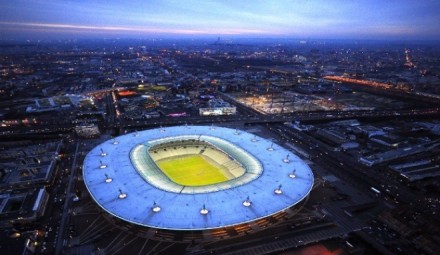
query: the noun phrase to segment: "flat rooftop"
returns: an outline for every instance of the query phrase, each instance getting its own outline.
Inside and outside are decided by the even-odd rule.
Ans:
[[[100,144],[89,152],[84,161],[83,174],[86,186],[94,200],[107,212],[123,220],[143,226],[163,229],[180,230],[199,230],[219,228],[249,222],[272,215],[295,205],[307,197],[313,186],[313,173],[307,164],[298,157],[288,150],[281,147],[271,141],[240,130],[219,127],[199,126],[177,126],[147,130],[124,135]],[[136,146],[155,140],[186,135],[215,137],[225,140],[256,158],[261,165],[263,170],[259,177],[246,183],[219,190],[210,189],[206,192],[190,193],[182,193],[157,187],[147,182],[135,168],[129,154]],[[250,206],[244,206],[243,202],[249,197]],[[274,193],[281,185],[281,194]],[[160,211],[154,212],[153,207],[159,207]],[[206,214],[200,213],[204,207]],[[295,177],[290,176],[294,170]],[[111,182],[105,181],[111,178]]]

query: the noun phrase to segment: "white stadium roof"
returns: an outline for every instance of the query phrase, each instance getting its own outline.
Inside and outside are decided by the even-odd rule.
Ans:
[[[105,142],[91,150],[84,160],[83,171],[84,180],[87,188],[95,201],[107,212],[119,218],[132,223],[144,226],[163,229],[182,230],[201,230],[236,225],[266,217],[284,210],[298,203],[307,197],[313,185],[313,174],[308,165],[291,152],[275,144],[271,141],[240,130],[219,127],[197,126],[179,126],[141,131],[124,135]],[[132,151],[142,144],[146,145],[150,142],[154,143],[161,140],[167,140],[185,136],[202,138],[221,141],[227,141],[226,144],[238,147],[253,159],[250,164],[259,163],[262,171],[258,172],[259,176],[240,181],[241,177],[225,182],[238,185],[222,186],[217,189],[210,187],[203,190],[180,192],[161,184],[151,183],[145,179],[145,175],[134,166],[138,163],[131,156]],[[156,166],[151,166],[152,171]]]

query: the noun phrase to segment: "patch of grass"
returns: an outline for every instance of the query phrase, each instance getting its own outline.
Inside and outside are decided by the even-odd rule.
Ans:
[[[218,167],[210,163],[206,160],[200,155],[190,155],[190,156],[168,159],[160,160],[157,164],[162,171],[173,181],[178,184],[186,186],[200,186],[218,183],[229,180],[227,176],[224,175],[222,170]]]

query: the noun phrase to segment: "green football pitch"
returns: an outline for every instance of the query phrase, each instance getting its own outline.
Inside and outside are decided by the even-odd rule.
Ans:
[[[173,181],[178,184],[186,186],[200,186],[218,183],[229,180],[229,178],[223,174],[223,170],[207,161],[200,155],[192,155],[190,156],[180,157],[178,158],[161,160],[157,163],[160,169]]]

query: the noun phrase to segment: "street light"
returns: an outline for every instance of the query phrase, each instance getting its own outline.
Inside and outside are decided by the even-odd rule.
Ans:
[[[292,171],[289,175],[289,177],[293,179],[296,178],[296,174],[295,176],[296,170],[295,169],[293,170]]]
[[[281,189],[282,185],[280,184],[277,189],[274,190],[274,193],[278,195],[282,194],[282,190]]]
[[[273,146],[273,142],[270,147],[266,149],[269,151],[273,151],[274,150]]]
[[[249,198],[249,197],[248,195],[246,199],[243,203],[243,204],[246,208],[247,207],[251,206],[251,202]]]
[[[159,212],[160,212],[161,208],[161,207],[158,206],[156,202],[154,202],[153,205],[152,211],[156,213]]]
[[[200,211],[201,214],[204,215],[208,214],[208,212],[209,212],[206,208],[204,203],[203,206],[201,210]]]
[[[120,193],[118,197],[120,198],[118,199],[125,199],[127,196],[127,194],[122,192],[121,188],[120,190],[119,188],[119,193]]]
[[[289,153],[286,157],[286,158],[283,159],[284,164],[285,163],[289,163],[290,162],[289,157]]]

